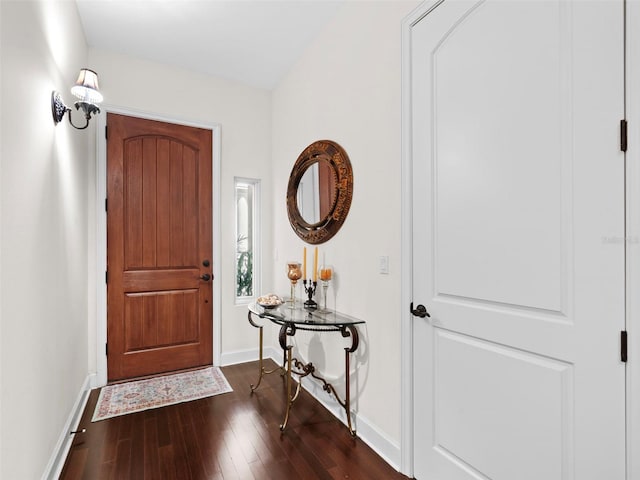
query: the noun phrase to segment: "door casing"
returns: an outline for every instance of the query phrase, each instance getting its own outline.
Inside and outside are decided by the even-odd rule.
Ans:
[[[96,284],[95,299],[96,374],[92,383],[91,389],[107,385],[107,358],[105,352],[105,347],[107,340],[107,292],[105,278],[107,253],[106,234],[107,219],[105,209],[106,187],[106,167],[107,145],[105,135],[106,113],[113,113],[206,129],[212,132],[213,143],[212,156],[213,222],[213,269],[214,279],[221,279],[220,217],[221,213],[220,194],[220,160],[221,156],[220,137],[220,124],[205,124],[148,112],[144,112],[111,105],[103,105],[102,109],[105,113],[97,117],[96,129],[95,200],[95,280]],[[221,361],[221,292],[220,283],[214,280],[213,285],[213,364],[219,366]]]
[[[628,140],[628,149],[626,153],[626,162],[627,196],[626,200],[627,248],[627,311],[626,326],[628,334],[629,356],[627,366],[627,476],[629,480],[640,477],[640,459],[636,453],[640,447],[640,410],[632,407],[638,405],[640,397],[640,366],[638,362],[640,346],[640,297],[637,293],[640,289],[640,127],[640,87],[640,66],[639,51],[640,33],[637,28],[640,21],[640,2],[627,0],[626,5],[626,43],[625,48],[626,76],[626,90],[625,107],[627,120],[629,125]]]
[[[634,330],[634,326],[640,325],[640,296],[631,293],[640,291],[640,127],[640,89],[631,90],[630,86],[637,85],[640,80],[640,62],[637,58],[640,33],[632,27],[640,22],[640,1],[626,0],[626,39],[625,43],[626,81],[627,88],[625,102],[626,116],[629,126],[628,142],[629,146],[626,155],[626,216],[627,230],[626,289],[627,301],[626,322],[629,350],[627,368],[627,418],[627,479],[631,480],[640,475],[640,458],[633,458],[633,452],[637,450],[640,440],[640,412],[628,406],[636,405],[640,397],[640,379],[633,380],[640,368],[634,364],[640,350],[640,328]],[[408,310],[412,299],[412,187],[410,98],[411,86],[411,27],[445,0],[427,0],[411,12],[402,22],[402,96],[401,225],[401,309],[399,313],[401,320],[401,431],[400,445],[401,461],[400,470],[404,474],[412,478],[414,465],[413,422],[414,418],[413,391],[413,317]]]

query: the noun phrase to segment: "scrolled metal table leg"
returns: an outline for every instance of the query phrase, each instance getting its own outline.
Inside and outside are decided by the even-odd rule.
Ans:
[[[248,320],[250,324],[254,327],[259,329],[259,377],[256,385],[250,384],[251,394],[259,387],[262,380],[265,374],[265,370],[263,364],[263,326],[257,324],[253,321],[252,317],[252,313],[250,310],[248,313]]]
[[[294,399],[291,392],[292,388],[292,345],[287,345],[287,336],[294,336],[296,330],[294,324],[288,325],[286,324],[281,327],[279,335],[279,343],[285,353],[287,366],[286,373],[286,408],[283,422],[280,426],[280,430],[284,431],[287,425],[291,409]]]
[[[359,343],[359,335],[357,329],[352,325],[342,326],[341,333],[344,338],[351,336],[352,342],[351,347],[345,347],[345,377],[346,381],[345,392],[345,404],[344,404],[349,432],[354,437],[356,436],[356,432],[352,425],[350,403],[350,355],[357,350]]]
[[[255,387],[252,383],[250,386],[252,393],[259,387],[263,378],[265,374],[265,369],[263,365],[263,327],[259,325],[259,373],[259,377]]]

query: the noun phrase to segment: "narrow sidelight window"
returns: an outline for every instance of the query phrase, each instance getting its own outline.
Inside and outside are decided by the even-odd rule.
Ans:
[[[260,180],[235,177],[235,186],[236,228],[236,303],[247,303],[258,294],[259,286],[259,267],[260,263],[259,252],[260,239],[259,234],[259,210]]]

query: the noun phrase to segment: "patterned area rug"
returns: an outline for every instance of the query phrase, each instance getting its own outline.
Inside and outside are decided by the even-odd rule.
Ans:
[[[111,385],[102,388],[92,420],[94,422],[117,416],[189,401],[233,391],[228,382],[218,367],[209,367],[204,369],[119,384]]]

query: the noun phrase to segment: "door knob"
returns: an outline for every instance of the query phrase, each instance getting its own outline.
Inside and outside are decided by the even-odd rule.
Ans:
[[[430,315],[424,305],[420,304],[414,309],[413,306],[413,301],[410,306],[410,310],[413,315],[421,318],[430,317]]]
[[[202,275],[201,274],[200,278],[205,281],[209,281],[211,279],[211,275],[207,273],[206,273]]]

